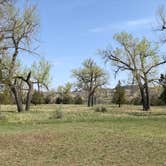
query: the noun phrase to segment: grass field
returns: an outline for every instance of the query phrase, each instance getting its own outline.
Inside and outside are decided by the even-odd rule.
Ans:
[[[130,166],[145,165],[147,166],[166,165],[166,107],[152,107],[151,111],[147,113],[142,111],[140,106],[124,106],[120,109],[115,106],[107,106],[109,112],[103,113],[95,112],[85,106],[69,105],[62,105],[63,117],[62,119],[52,119],[56,109],[60,106],[54,105],[42,105],[38,106],[32,106],[31,112],[17,113],[15,106],[1,106],[0,123],[0,165],[5,166],[54,166],[98,166],[102,165],[106,166],[119,165]]]

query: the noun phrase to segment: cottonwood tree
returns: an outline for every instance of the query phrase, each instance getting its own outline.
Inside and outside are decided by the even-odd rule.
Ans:
[[[1,37],[0,48],[1,56],[6,56],[3,54],[6,54],[10,56],[10,62],[8,72],[8,77],[5,81],[5,84],[9,86],[15,98],[15,99],[17,106],[18,112],[24,111],[23,110],[23,106],[21,96],[18,90],[19,87],[17,85],[18,79],[15,75],[15,69],[18,56],[21,53],[26,52],[31,54],[34,53],[34,50],[30,49],[30,45],[31,43],[38,26],[38,23],[36,19],[36,9],[33,5],[25,7],[25,9],[23,10],[19,10],[14,3],[9,4],[11,5],[2,6],[5,8],[5,13],[1,19],[0,20],[1,31],[0,32]]]
[[[14,79],[16,80],[17,88],[17,90],[19,94],[22,101],[23,101],[23,94],[26,94],[25,101],[25,110],[28,111],[30,107],[30,103],[32,96],[33,88],[33,84],[31,76],[31,71],[25,67],[25,70],[20,60],[18,58],[15,65],[15,68],[13,78]],[[4,57],[3,58],[3,66],[1,66],[2,76],[3,80],[7,80],[8,76],[8,72],[10,68],[10,65],[11,57],[7,55]],[[27,93],[24,92],[28,91],[27,92]]]
[[[40,94],[41,88],[45,87],[44,88],[48,89],[48,87],[50,83],[51,78],[50,77],[50,73],[51,65],[48,61],[43,58],[41,59],[40,60],[40,61],[36,63],[37,62],[34,62],[31,69],[32,73],[33,81],[36,85],[37,83],[37,89]]]
[[[22,80],[27,88],[25,88],[23,89],[27,91],[26,97],[25,108],[26,111],[28,111],[30,110],[30,106],[33,94],[34,86],[35,85],[42,87],[44,87],[48,90],[50,79],[50,72],[51,66],[49,62],[44,59],[42,59],[37,63],[35,62],[30,69],[27,68],[23,70],[22,74],[18,74],[20,75],[16,77],[21,80]],[[42,93],[38,87],[38,91],[35,91],[35,99],[36,97],[37,96],[42,96]]]
[[[120,80],[115,88],[115,90],[113,96],[112,102],[119,105],[120,108],[122,106],[120,105],[125,103],[125,91],[124,87],[121,86],[121,83]]]
[[[27,91],[26,97],[25,100],[25,110],[28,111],[30,110],[30,106],[32,98],[33,92],[33,84],[34,84],[31,77],[32,73],[31,75],[31,71],[24,71],[23,74],[18,74],[20,75],[15,78],[18,78],[21,82],[21,83],[20,87],[22,88],[21,91]]]
[[[149,84],[153,82],[156,78],[155,79],[156,73],[156,68],[161,65],[166,63],[166,57],[162,57],[158,55],[159,53],[158,46],[154,45],[145,38],[141,39],[135,38],[132,35],[125,32],[122,32],[115,35],[114,38],[118,43],[119,45],[120,46],[113,50],[111,49],[100,50],[100,53],[107,62],[111,62],[111,63],[116,69],[116,73],[120,72],[121,71],[127,71],[131,73],[139,88],[142,100],[143,110],[147,111],[148,110],[150,109],[149,92]]]
[[[98,88],[99,88],[106,84],[108,80],[108,76],[106,72],[99,66],[95,63],[95,61],[91,59],[88,59],[84,61],[81,68],[73,70],[72,73],[73,73],[73,77],[75,77],[77,81],[77,87],[82,90],[86,92],[87,92],[87,104],[89,107],[94,105],[94,96]]]

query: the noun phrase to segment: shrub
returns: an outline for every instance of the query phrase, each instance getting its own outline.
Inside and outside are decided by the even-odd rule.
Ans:
[[[138,95],[138,97],[133,98],[130,103],[134,105],[141,105],[141,99]]]
[[[83,100],[81,96],[76,96],[74,99],[74,104],[83,104]]]
[[[71,96],[66,95],[66,96],[63,97],[62,103],[65,104],[72,104],[73,102],[73,100]]]
[[[12,98],[9,90],[8,89],[4,89],[6,90],[1,93],[0,94],[0,104],[6,104],[4,105],[8,104],[12,104],[13,102],[12,103]]]
[[[150,102],[151,106],[159,106],[164,105],[164,102],[156,95],[155,97],[154,95],[150,97]]]
[[[56,98],[56,102],[54,103],[58,104],[62,104],[62,98],[58,97]]]
[[[52,104],[51,97],[50,96],[46,96],[44,99],[44,103],[47,104]]]
[[[162,103],[166,104],[166,84],[164,87],[163,85],[163,90],[160,96],[160,99],[164,102]]]
[[[112,102],[119,105],[120,108],[121,104],[124,104],[125,102],[125,91],[124,87],[121,86],[121,82],[119,81],[118,85],[115,87],[115,91],[113,95]]]
[[[63,112],[61,107],[60,107],[56,108],[56,109],[51,118],[49,119],[62,119],[63,117]]]
[[[39,104],[44,104],[44,96],[42,92],[34,91],[32,98],[32,101],[31,102],[36,105]]]
[[[103,113],[108,111],[106,107],[104,106],[97,106],[96,108],[95,106],[95,110],[94,108],[95,112],[102,112]]]

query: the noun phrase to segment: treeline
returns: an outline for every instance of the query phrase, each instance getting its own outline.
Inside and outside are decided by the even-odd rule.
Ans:
[[[41,104],[86,104],[87,102],[86,95],[81,92],[73,91],[71,87],[75,87],[70,83],[68,83],[63,86],[59,86],[57,90],[57,91],[38,92],[38,90],[34,90],[33,93],[31,103],[32,104],[36,105]],[[124,104],[142,105],[141,104],[141,97],[139,94],[135,96],[130,99],[126,96],[126,91],[125,86],[122,86],[120,80],[119,82],[115,88],[116,89],[112,89],[113,92],[112,96],[108,96],[106,100],[104,95],[103,98],[105,98],[101,101],[97,98],[100,97],[100,99],[102,95],[96,95],[96,93],[93,100],[94,105],[99,104],[116,104],[120,107]],[[166,89],[164,84],[162,88],[158,86],[159,90],[158,90],[154,93],[150,95],[150,105],[153,106],[161,106],[166,104]],[[14,98],[12,98],[10,91],[6,89],[3,93],[0,93],[0,104],[15,104]],[[23,100],[23,104],[26,104],[26,97],[24,94],[22,98]]]

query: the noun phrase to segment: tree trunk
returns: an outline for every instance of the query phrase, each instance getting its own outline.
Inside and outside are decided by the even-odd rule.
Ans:
[[[15,98],[15,100],[17,107],[18,112],[23,112],[23,108],[22,99],[19,93],[18,92],[18,91],[15,85],[11,85],[11,87],[10,88]]]
[[[40,93],[40,84],[41,83],[37,82],[38,93]]]
[[[87,102],[88,107],[92,106],[91,105],[91,95],[89,93],[88,97],[88,101]]]
[[[94,105],[96,105],[96,96],[94,96]]]
[[[91,107],[93,107],[94,103],[94,95],[91,95]]]
[[[139,86],[141,95],[142,102],[143,108],[144,111],[148,111],[146,98],[143,86]]]
[[[33,83],[31,82],[28,83],[29,88],[27,94],[26,101],[26,105],[25,110],[28,111],[30,110],[30,106],[32,98],[33,90]]]
[[[145,86],[146,100],[146,109],[149,110],[150,108],[150,103],[149,92],[149,88],[147,83],[146,82]]]

